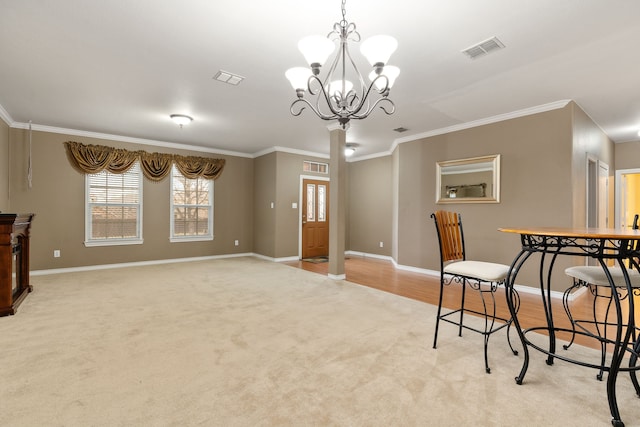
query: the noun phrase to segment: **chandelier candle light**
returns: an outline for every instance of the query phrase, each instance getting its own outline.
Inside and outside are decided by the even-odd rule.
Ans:
[[[385,65],[397,47],[397,41],[392,37],[384,35],[373,36],[362,43],[361,52],[374,69],[368,76],[371,83],[367,85],[359,71],[349,51],[349,42],[360,42],[360,35],[356,30],[356,25],[346,20],[345,0],[342,0],[342,20],[334,25],[327,37],[317,36],[304,37],[297,45],[309,64],[309,68],[297,67],[287,70],[285,74],[296,92],[298,98],[290,105],[291,114],[298,117],[308,105],[322,120],[338,120],[344,130],[351,119],[365,119],[378,106],[388,115],[393,114],[396,106],[388,97],[391,87],[401,71],[398,67]],[[320,76],[320,69],[335,49],[337,40],[339,44],[338,51],[323,80]],[[304,95],[308,92],[309,97],[317,97],[312,103]],[[360,85],[356,88],[348,78],[352,78]]]

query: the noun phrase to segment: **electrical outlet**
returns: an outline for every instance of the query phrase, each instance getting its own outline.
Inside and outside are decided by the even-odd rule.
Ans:
[[[59,250],[54,250],[53,255],[56,259],[57,258],[61,256],[61,251]]]
[[[379,242],[379,247],[382,248],[383,248],[384,245],[382,241]]]
[[[235,240],[234,244],[236,245],[234,246],[239,246],[239,240]]]

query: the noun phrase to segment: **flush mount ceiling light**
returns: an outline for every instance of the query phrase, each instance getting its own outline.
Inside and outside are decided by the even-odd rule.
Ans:
[[[348,157],[349,157],[355,153],[356,149],[358,146],[358,144],[352,143],[346,143],[345,152],[345,156]]]
[[[398,67],[385,65],[397,47],[397,42],[393,37],[382,35],[374,36],[364,41],[361,46],[361,51],[374,69],[369,75],[370,84],[366,84],[349,51],[349,42],[360,43],[361,36],[356,30],[356,24],[347,22],[345,7],[346,0],[342,0],[342,20],[334,24],[333,29],[327,37],[311,36],[303,38],[298,45],[310,68],[297,67],[287,70],[285,74],[296,92],[297,98],[291,105],[290,110],[293,116],[299,116],[307,106],[323,120],[337,120],[345,128],[350,119],[365,119],[378,105],[388,116],[395,111],[395,105],[388,97],[391,87],[401,71]],[[336,42],[339,43],[337,52],[325,76],[320,78],[320,69],[336,48]],[[305,97],[305,93],[315,100],[310,101]]]
[[[185,125],[188,124],[194,119],[191,117],[186,115],[178,114],[171,114],[170,117],[172,120],[182,128],[184,124]]]

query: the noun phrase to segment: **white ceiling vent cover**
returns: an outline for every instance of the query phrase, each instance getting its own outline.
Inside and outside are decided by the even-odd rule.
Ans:
[[[213,78],[215,80],[235,86],[244,80],[244,77],[233,73],[222,70],[219,70]]]
[[[505,46],[497,37],[493,37],[489,39],[461,51],[471,59],[475,59],[497,50],[503,49]]]

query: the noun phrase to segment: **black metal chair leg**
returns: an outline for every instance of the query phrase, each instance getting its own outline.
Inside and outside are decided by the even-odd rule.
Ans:
[[[480,295],[483,306],[484,320],[484,332],[482,333],[483,337],[484,345],[484,357],[485,367],[486,373],[490,373],[490,370],[488,362],[488,342],[490,334],[489,331],[489,317],[487,311],[486,302],[484,296],[484,292],[480,287],[478,290]]]
[[[465,300],[467,284],[467,280],[463,278],[462,283],[461,303],[460,310],[459,328],[459,332],[458,336],[462,337],[463,322],[463,318],[465,310]]]
[[[442,276],[440,282],[440,287],[439,300],[436,319],[435,331],[433,345],[433,349],[437,348],[437,343],[439,326],[441,317],[442,306],[444,287],[444,282]]]
[[[484,346],[484,351],[485,365],[486,373],[490,374],[491,372],[488,362],[488,345],[489,339],[495,325],[496,314],[495,293],[496,287],[490,285],[491,287],[489,291],[484,291],[480,290],[483,306],[485,318]],[[492,314],[487,314],[487,309],[486,302],[484,296],[485,292],[490,292],[492,301]]]
[[[576,324],[571,313],[569,302],[569,298],[572,290],[576,289],[579,285],[575,280],[573,286],[569,287],[563,294],[563,298],[562,299],[565,312],[570,322],[572,330],[572,334],[571,338],[567,344],[563,345],[563,348],[566,350],[572,345],[575,339],[576,333]]]

